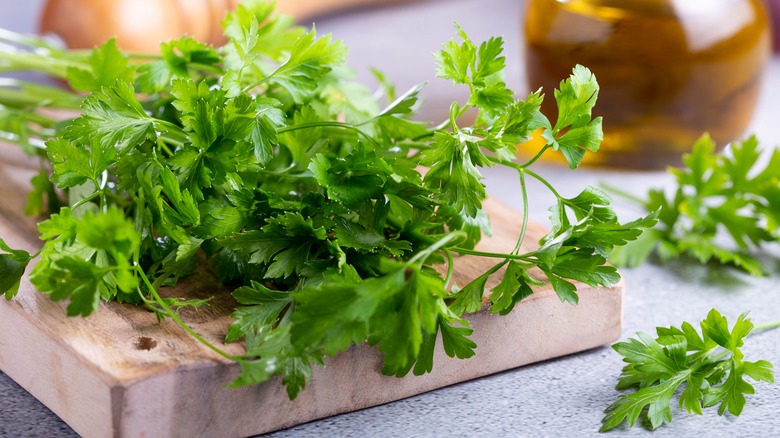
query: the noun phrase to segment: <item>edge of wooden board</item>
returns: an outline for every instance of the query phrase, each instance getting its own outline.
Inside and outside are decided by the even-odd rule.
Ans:
[[[483,311],[469,317],[475,330],[472,339],[478,344],[476,356],[466,360],[447,358],[439,341],[435,351],[433,372],[423,376],[390,377],[380,374],[382,358],[372,347],[361,345],[328,360],[325,367],[315,367],[311,382],[295,401],[289,401],[283,385],[277,378],[256,387],[230,388],[226,386],[238,375],[238,366],[216,358],[186,361],[122,383],[94,366],[84,354],[84,345],[72,345],[64,349],[59,334],[44,325],[32,323],[27,312],[16,302],[0,304],[0,333],[15,334],[0,345],[0,368],[83,436],[179,436],[183,437],[213,435],[232,437],[248,436],[285,428],[310,421],[385,403],[528,364],[593,348],[616,340],[621,335],[623,283],[611,288],[581,288],[579,306],[561,303],[552,291],[544,290],[521,302],[509,316],[497,317]]]

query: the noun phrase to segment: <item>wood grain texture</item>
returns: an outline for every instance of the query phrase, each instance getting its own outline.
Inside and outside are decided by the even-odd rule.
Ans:
[[[621,330],[623,283],[611,288],[594,289],[578,284],[579,306],[563,304],[549,287],[538,288],[509,315],[501,318],[484,311],[468,317],[475,329],[473,339],[478,345],[476,356],[467,360],[450,359],[437,344],[433,373],[421,377],[409,376],[400,379],[381,375],[382,357],[371,347],[360,345],[326,362],[326,367],[315,368],[312,381],[295,401],[289,401],[281,383],[275,379],[257,387],[231,389],[226,386],[238,375],[238,367],[197,343],[170,320],[158,325],[153,314],[138,307],[104,302],[97,313],[87,318],[66,318],[63,303],[55,303],[34,290],[30,282],[23,279],[18,297],[9,302],[0,301],[0,368],[52,410],[79,433],[87,437],[180,437],[203,436],[240,437],[276,430],[320,418],[380,404],[531,363],[596,347],[618,339]],[[3,193],[0,205],[0,235],[13,247],[36,249],[35,220],[21,214],[30,177],[37,167],[6,145],[0,144],[0,179]],[[241,345],[222,345],[234,302],[208,270],[203,269],[169,293],[197,297],[216,296],[211,305],[201,310],[182,310],[182,317],[208,340],[231,352],[241,352]],[[479,246],[486,251],[510,251],[521,225],[519,213],[499,203],[490,200],[485,205],[490,214],[495,236]],[[484,260],[472,257],[458,257],[454,279],[461,285],[488,268]],[[529,242],[535,242],[546,231],[538,224],[529,224]]]

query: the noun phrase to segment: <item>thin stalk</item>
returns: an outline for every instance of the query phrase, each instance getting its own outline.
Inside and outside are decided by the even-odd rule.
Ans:
[[[70,67],[85,69],[89,68],[88,64],[81,62],[52,58],[26,52],[20,52],[16,53],[8,52],[0,52],[0,60],[5,60],[10,63],[6,65],[0,64],[0,70],[7,71],[31,70],[48,74],[52,76],[63,78],[67,77],[67,69]]]
[[[511,254],[517,254],[522,246],[527,230],[527,226],[529,219],[529,205],[528,198],[527,189],[525,181],[525,172],[519,172],[519,176],[521,189],[521,194],[523,202],[523,213],[522,226],[521,231],[515,246]]]
[[[445,287],[444,285],[445,290],[449,288],[450,281],[451,281],[454,269],[454,263],[453,259],[452,252],[446,249],[444,251],[447,258],[447,271],[445,279]]]
[[[5,29],[0,28],[0,41],[3,41],[16,44],[38,48],[52,48],[44,40],[37,38],[32,37],[22,34]]]
[[[768,323],[757,325],[755,326],[751,332],[751,334],[753,334],[764,331],[780,328],[780,320],[776,320],[778,321],[773,321]]]
[[[170,157],[174,155],[173,153],[166,142],[166,140],[172,140],[170,139],[165,139],[161,136],[157,139],[157,143],[158,147]],[[183,144],[179,145],[178,144],[174,144],[175,146],[179,146],[179,147],[183,146]]]
[[[471,255],[490,258],[494,258],[523,261],[531,263],[536,261],[526,255],[499,253],[480,251],[474,250],[458,247],[454,247],[449,249],[459,254],[464,255]]]
[[[124,54],[129,58],[133,59],[154,60],[162,60],[163,58],[162,56],[153,54],[134,52],[125,52]]]
[[[599,185],[606,190],[615,194],[623,198],[631,201],[636,203],[640,205],[645,205],[645,201],[637,196],[614,186],[601,182]]]
[[[467,234],[463,231],[460,230],[449,233],[422,251],[417,254],[406,263],[408,265],[412,265],[418,262],[423,263],[428,257],[442,248],[447,244],[457,238],[466,238]]]
[[[43,127],[52,127],[56,125],[56,121],[50,118],[37,113],[26,111],[21,110],[3,105],[0,102],[0,111],[11,113],[15,116]]]
[[[10,78],[0,78],[0,103],[9,107],[18,108],[24,105],[27,112],[31,108],[35,109],[43,107],[54,108],[78,110],[82,99],[80,96],[67,92],[55,87],[41,84],[34,84]]]
[[[537,180],[547,187],[553,194],[557,199],[563,199],[563,198],[551,184],[539,175],[532,171],[527,169],[524,169],[525,173]]]
[[[246,93],[256,87],[261,85],[270,79],[273,75],[274,74],[267,76],[252,83],[243,88],[242,92]]]
[[[151,283],[143,270],[140,266],[136,265],[136,271],[145,285],[149,288],[150,293],[154,299],[155,304],[159,305],[165,312],[167,316],[171,318],[183,329],[194,338],[216,353],[232,361],[239,362],[244,360],[242,357],[233,355],[226,352],[213,344],[196,332],[188,325],[174,312],[170,308],[159,295],[156,289]],[[143,295],[139,288],[139,294],[144,301],[149,302]]]
[[[71,210],[75,210],[85,204],[93,200],[101,194],[102,190],[97,190],[97,191],[75,203],[72,207],[71,205]],[[94,184],[97,186],[97,183]]]
[[[168,121],[160,119],[154,119],[154,123],[155,123],[167,129],[168,130],[159,137],[163,138],[167,142],[173,145],[178,147],[182,147],[186,144],[187,140],[187,134],[182,129],[182,128]]]
[[[552,146],[548,145],[545,145],[537,154],[528,161],[520,166],[520,167],[525,168],[529,167],[531,165],[536,162],[539,158],[541,158],[546,151]]]
[[[4,131],[0,131],[0,140],[5,140],[14,143],[19,143],[23,141],[21,137],[17,134],[10,132]],[[42,150],[46,150],[45,144],[40,139],[34,138],[28,138],[27,141],[28,144],[38,149]]]
[[[304,129],[307,129],[321,127],[337,127],[353,131],[374,145],[377,149],[381,149],[381,146],[370,136],[355,126],[347,123],[332,121],[322,121],[320,122],[303,123],[298,125],[288,126],[277,130],[278,134]]]

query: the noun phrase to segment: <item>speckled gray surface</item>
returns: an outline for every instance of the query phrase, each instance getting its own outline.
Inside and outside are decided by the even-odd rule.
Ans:
[[[477,436],[567,437],[596,435],[604,408],[618,395],[613,388],[621,367],[620,358],[606,347],[517,369],[381,406],[317,421],[275,433],[271,437],[356,436],[398,437]],[[514,0],[439,0],[410,5],[354,12],[317,20],[318,29],[344,39],[351,48],[351,61],[362,77],[369,78],[365,65],[373,65],[386,71],[402,88],[432,78],[431,52],[452,35],[452,20],[460,22],[476,39],[499,33],[507,37],[508,81],[513,88],[523,91],[519,37],[522,2]],[[624,338],[638,331],[652,331],[655,326],[702,319],[713,306],[722,310],[731,320],[747,309],[757,323],[780,318],[780,291],[777,285],[779,272],[767,278],[751,278],[724,268],[712,269],[680,262],[671,266],[648,265],[622,272],[628,284],[625,308]],[[780,436],[780,386],[758,383],[756,396],[750,396],[744,413],[738,418],[708,412],[703,418],[686,415],[675,409],[675,422],[651,434],[655,437],[725,437]],[[0,437],[10,436],[70,437],[76,434],[4,374],[0,373]],[[670,183],[664,173],[579,170],[575,173],[556,167],[542,167],[540,173],[556,181],[565,194],[572,194],[584,185],[606,182],[637,193]],[[751,131],[757,133],[765,145],[780,144],[777,103],[780,99],[780,62],[774,60],[769,72],[767,86]],[[747,358],[765,358],[780,365],[780,330],[752,336],[746,348]],[[33,0],[20,5],[0,4],[0,26],[22,29],[31,24],[41,1]],[[514,174],[498,170],[490,172],[486,180],[489,193],[517,207]],[[428,113],[438,118],[456,91],[443,82],[432,82],[425,95],[429,102]],[[532,218],[545,222],[550,199],[542,195],[531,203]],[[644,429],[613,431],[614,436],[651,436]],[[629,205],[618,206],[626,220],[635,214]]]

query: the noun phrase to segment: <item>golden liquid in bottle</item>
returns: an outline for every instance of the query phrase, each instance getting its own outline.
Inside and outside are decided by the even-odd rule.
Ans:
[[[603,116],[605,136],[599,153],[586,155],[585,163],[638,168],[656,168],[680,163],[682,153],[690,150],[693,142],[706,131],[722,146],[742,136],[755,109],[765,63],[770,55],[770,34],[766,12],[761,0],[529,0],[525,26],[528,80],[532,91],[543,86],[546,97],[543,109],[547,115],[557,114],[552,91],[577,63],[593,70],[600,85],[600,92],[594,115]]]

